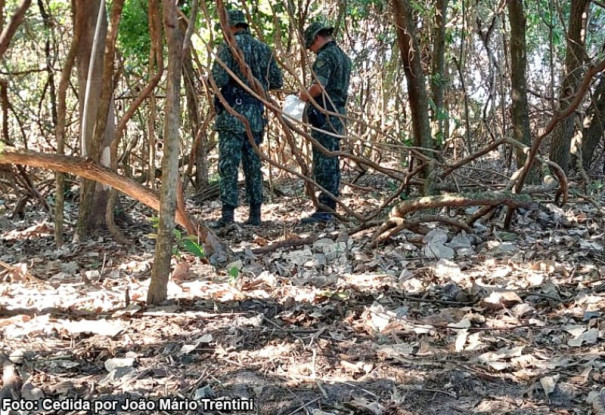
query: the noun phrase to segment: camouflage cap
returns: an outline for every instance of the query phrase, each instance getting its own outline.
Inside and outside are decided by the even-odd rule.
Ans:
[[[228,16],[228,20],[230,26],[244,25],[248,26],[248,23],[243,12],[239,10],[231,10],[227,12]]]
[[[304,32],[304,36],[305,48],[308,49],[313,43],[317,35],[322,31],[326,31],[329,36],[334,32],[334,28],[325,23],[319,21],[315,21],[306,28]]]

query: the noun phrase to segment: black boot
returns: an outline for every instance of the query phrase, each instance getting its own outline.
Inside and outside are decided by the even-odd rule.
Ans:
[[[318,211],[309,216],[301,219],[300,222],[302,224],[325,223],[323,224],[328,223],[333,221],[333,218],[331,214],[326,212],[320,212]]]
[[[235,208],[233,207],[227,206],[223,206],[222,209],[222,217],[217,221],[216,226],[218,228],[224,227],[234,223],[234,212]]]
[[[337,208],[337,204],[335,200],[329,199],[325,204],[335,212],[332,213],[336,213]]]
[[[302,224],[307,224],[322,223],[326,224],[332,222],[334,219],[332,212],[327,212],[318,209],[315,213],[308,217],[302,218],[300,222]],[[331,209],[336,213],[336,201],[329,199],[324,201],[320,201],[320,203]]]
[[[244,223],[245,225],[256,226],[260,226],[261,224],[261,204],[251,204],[250,206],[249,217]]]

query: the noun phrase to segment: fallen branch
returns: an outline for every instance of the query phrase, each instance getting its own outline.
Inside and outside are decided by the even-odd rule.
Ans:
[[[512,208],[528,206],[532,200],[530,196],[525,194],[516,194],[506,191],[499,192],[460,194],[452,194],[429,196],[401,202],[392,209],[389,219],[380,227],[373,237],[369,247],[374,247],[379,244],[384,242],[402,230],[405,229],[417,228],[420,224],[422,218],[407,219],[408,215],[417,211],[447,207],[457,208],[462,207],[476,206],[495,207],[501,205],[505,205]],[[440,221],[468,231],[468,227],[461,222],[444,218],[437,219],[435,215],[428,215],[423,217],[428,221]]]
[[[0,149],[0,164],[19,164],[72,174],[110,186],[159,212],[160,204],[159,196],[153,191],[128,178],[121,176],[107,168],[91,161],[76,157],[53,154],[47,154],[24,150],[20,150],[10,147]],[[213,264],[217,265],[225,263],[234,256],[230,249],[222,243],[218,237],[203,223],[197,223],[184,209],[184,205],[179,203],[175,218],[177,223],[185,228],[189,234],[194,234],[199,237],[206,253]]]
[[[316,236],[311,237],[298,239],[292,239],[275,242],[270,245],[258,248],[253,249],[252,253],[256,255],[261,255],[276,251],[277,249],[298,247],[301,246],[312,244],[320,238]]]

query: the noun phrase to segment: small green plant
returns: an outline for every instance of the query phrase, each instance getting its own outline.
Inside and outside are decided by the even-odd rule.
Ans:
[[[604,187],[604,183],[601,181],[599,179],[588,184],[588,190],[590,194],[600,193],[603,189]]]
[[[220,182],[220,177],[217,172],[216,174],[212,174],[209,178],[209,186],[218,185]]]
[[[229,269],[230,281],[231,283],[235,282],[239,275],[239,270],[237,266],[233,266]]]
[[[197,238],[193,235],[183,235],[182,232],[177,229],[174,229],[174,237],[175,243],[173,249],[173,255],[179,257],[182,251],[187,252],[199,258],[206,258],[205,252],[202,246],[197,242]],[[159,218],[155,216],[151,218],[152,227],[157,230],[159,223]],[[153,233],[148,236],[153,239],[157,239],[157,233]]]

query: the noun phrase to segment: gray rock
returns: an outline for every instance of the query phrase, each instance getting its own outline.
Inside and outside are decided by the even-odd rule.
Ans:
[[[215,397],[213,389],[208,385],[205,386],[197,389],[195,392],[193,399],[195,400],[199,400],[207,398],[211,398]]]
[[[294,264],[302,266],[307,262],[313,260],[313,254],[310,248],[305,248],[303,249],[290,252],[284,254],[284,258],[288,260]]]
[[[461,248],[456,251],[456,256],[457,258],[470,257],[476,254],[475,250],[471,248]]]
[[[453,259],[455,255],[455,251],[451,248],[446,246],[441,243],[429,243],[424,247],[423,251],[425,256],[429,258],[440,259]]]
[[[446,245],[455,250],[461,249],[464,248],[471,248],[472,246],[472,242],[468,235],[464,234],[459,234],[455,236],[454,236],[450,242],[446,244]]]
[[[127,367],[131,368],[134,366],[135,360],[134,358],[113,358],[105,361],[104,365],[105,369],[109,372],[111,372],[116,369],[121,368]]]
[[[313,243],[313,251],[318,252],[323,252],[324,248],[324,247],[334,245],[334,241],[332,239],[328,238],[321,238]]]
[[[120,379],[126,378],[130,379],[134,378],[137,374],[136,370],[131,367],[118,367],[110,372],[106,377],[102,379],[101,384],[106,383],[113,382]]]
[[[338,242],[331,245],[323,245],[323,253],[325,256],[327,261],[332,261],[345,253],[347,249],[347,245],[346,242]]]
[[[519,248],[518,247],[518,246],[510,242],[503,242],[498,244],[494,244],[495,246],[493,249],[493,255],[500,255],[513,254],[517,252]]]
[[[444,230],[440,229],[433,229],[424,236],[423,241],[423,242],[428,244],[433,243],[439,243],[443,244],[448,241],[448,236],[446,232]]]

